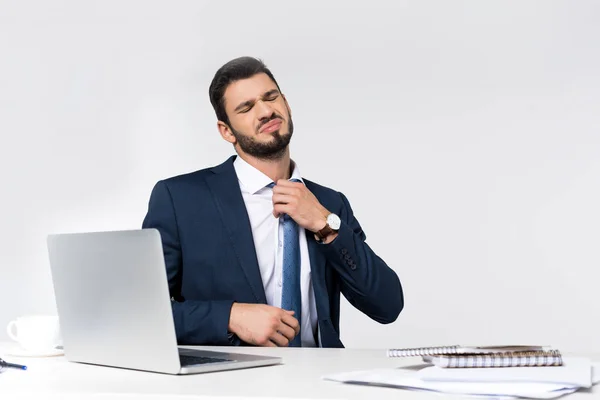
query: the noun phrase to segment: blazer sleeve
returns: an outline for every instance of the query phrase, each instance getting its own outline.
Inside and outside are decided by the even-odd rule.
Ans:
[[[151,194],[146,215],[143,221],[142,228],[156,228],[160,233],[162,242],[173,315],[178,344],[207,345],[233,345],[237,343],[233,337],[228,334],[229,317],[233,300],[204,301],[186,300],[181,296],[182,264],[182,254],[176,213],[170,190],[165,181],[159,181],[154,187]]]
[[[404,298],[402,286],[397,275],[369,246],[365,241],[366,235],[355,216],[347,198],[341,193],[339,193],[343,204],[340,218],[342,222],[336,238],[330,243],[321,245],[331,266],[336,270],[341,280],[341,292],[352,305],[379,323],[390,323],[396,320],[404,306]]]

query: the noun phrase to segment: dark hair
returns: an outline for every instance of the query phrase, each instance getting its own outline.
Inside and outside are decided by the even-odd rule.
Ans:
[[[276,85],[279,90],[279,86],[272,73],[261,60],[251,57],[245,56],[231,60],[218,69],[209,87],[209,95],[210,101],[215,111],[218,120],[222,121],[229,124],[229,119],[226,113],[225,108],[224,94],[228,85],[236,81],[249,78],[260,73],[265,73]]]

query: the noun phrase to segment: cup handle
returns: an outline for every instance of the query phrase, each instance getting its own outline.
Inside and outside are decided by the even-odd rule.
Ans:
[[[15,341],[18,341],[18,336],[13,331],[13,327],[16,328],[17,326],[17,324],[15,320],[12,321],[11,320],[7,326],[7,333],[10,338]]]

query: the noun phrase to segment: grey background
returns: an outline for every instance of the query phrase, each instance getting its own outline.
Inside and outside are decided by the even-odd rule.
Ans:
[[[341,336],[347,347],[397,347],[447,344],[542,343],[573,351],[600,351],[598,284],[600,225],[600,3],[593,1],[375,1],[231,2],[211,1],[0,1],[0,175],[3,193],[0,197],[0,327],[21,314],[55,313],[45,240],[47,233],[140,228],[152,186],[158,179],[221,163],[234,150],[219,137],[207,94],[209,82],[219,65],[242,54],[261,57],[272,69],[292,107],[296,129],[291,152],[305,177],[346,193],[375,251],[398,272],[405,289],[406,307],[395,324],[380,326],[344,303],[342,311]],[[0,341],[8,338],[0,328]]]

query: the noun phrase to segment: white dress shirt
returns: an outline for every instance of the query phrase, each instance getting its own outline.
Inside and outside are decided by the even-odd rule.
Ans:
[[[259,267],[268,305],[281,307],[282,290],[283,250],[283,215],[279,218],[274,217],[272,200],[273,190],[266,186],[273,182],[270,178],[249,164],[238,156],[234,162],[234,166],[249,218]],[[301,299],[302,303],[301,320],[301,341],[303,347],[316,347],[315,336],[318,328],[316,307],[311,278],[311,269],[306,236],[304,228],[298,226],[300,247],[301,271]],[[291,178],[303,181],[296,165],[292,160],[293,170]]]

